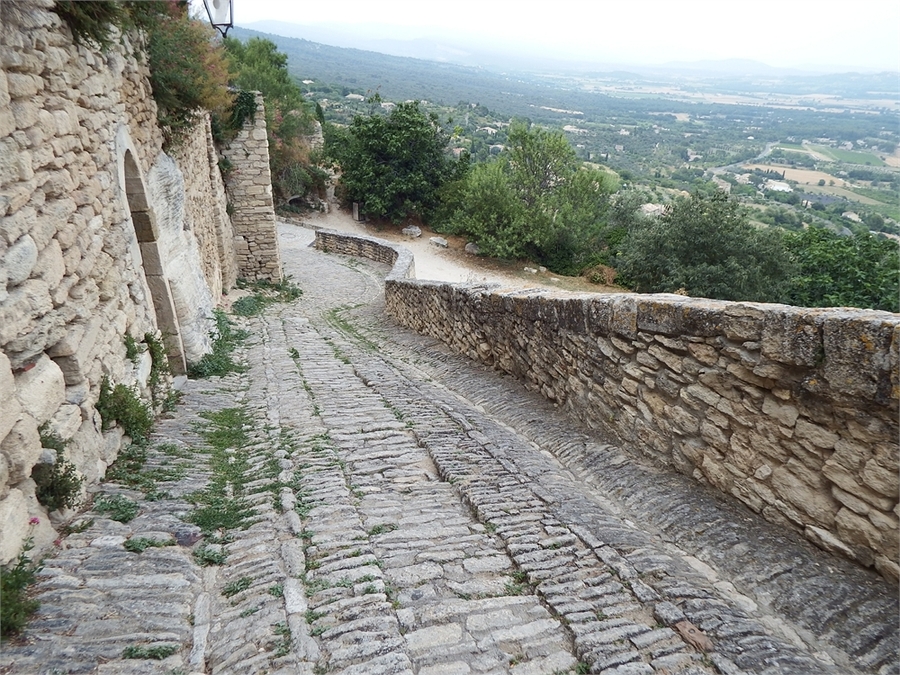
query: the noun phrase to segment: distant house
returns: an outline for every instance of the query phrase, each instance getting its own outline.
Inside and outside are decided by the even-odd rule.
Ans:
[[[846,211],[841,214],[842,217],[850,220],[857,223],[862,222],[860,217],[857,213],[850,211]]]
[[[358,94],[349,94],[344,97],[347,100],[360,101],[364,101],[365,99],[366,98],[362,95]]]
[[[623,152],[624,150],[624,146],[622,145],[615,145],[615,151],[618,152]]]
[[[722,179],[717,176],[713,176],[713,181],[717,187],[727,193],[731,193],[732,184]]]
[[[779,181],[775,181],[770,179],[766,181],[764,185],[764,189],[773,191],[778,192],[783,192],[788,193],[793,192],[793,188],[785,182]]]
[[[562,129],[566,132],[576,134],[584,134],[589,132],[584,129],[571,125],[565,125]]]
[[[496,129],[492,127],[487,126],[483,127],[477,128],[477,131],[486,133],[489,135],[493,135],[497,133],[497,129]]]
[[[392,102],[387,102],[387,101],[381,103],[381,108],[390,111],[396,106],[396,104]]]

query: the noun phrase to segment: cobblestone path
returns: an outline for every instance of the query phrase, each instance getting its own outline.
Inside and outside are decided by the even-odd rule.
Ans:
[[[4,646],[0,663],[2,673],[413,673],[419,675],[482,673],[729,674],[898,673],[897,591],[883,580],[767,524],[745,509],[722,502],[689,479],[650,466],[574,426],[548,403],[510,380],[450,353],[433,341],[395,327],[382,313],[381,280],[388,269],[375,263],[310,250],[311,232],[282,225],[283,259],[305,295],[292,305],[277,305],[247,323],[252,335],[242,353],[247,372],[189,383],[177,412],[158,424],[139,481],[106,482],[97,494],[128,497],[140,507],[137,517],[124,524],[95,509],[44,565],[37,591],[41,609],[21,640]],[[213,530],[198,516],[203,502],[211,519],[236,512],[237,524]],[[172,544],[134,552],[134,541]]]

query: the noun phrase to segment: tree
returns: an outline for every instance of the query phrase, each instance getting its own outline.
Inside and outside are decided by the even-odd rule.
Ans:
[[[455,186],[448,198],[450,205],[440,223],[446,230],[468,234],[475,239],[483,253],[496,257],[511,258],[530,257],[559,273],[575,274],[597,262],[606,245],[607,225],[611,180],[606,173],[583,167],[563,134],[529,126],[521,121],[510,126],[506,149],[497,159],[475,166],[462,183]]]
[[[346,134],[332,134],[330,152],[341,165],[342,173],[341,181],[346,201],[361,202],[363,213],[378,218],[387,218],[396,223],[410,217],[428,218],[439,202],[439,192],[443,185],[465,171],[468,159],[464,158],[457,162],[445,151],[449,138],[439,124],[436,115],[423,112],[416,101],[398,104],[386,116],[374,107],[381,100],[375,97],[370,115],[355,117]]]
[[[689,295],[727,300],[778,301],[782,298],[792,271],[792,266],[778,231],[755,228],[749,224],[738,203],[722,191],[710,196],[695,194],[678,200],[657,220],[638,221],[622,243],[616,265],[620,280],[640,292],[672,292],[683,288]]]
[[[296,195],[304,195],[312,188],[321,188],[324,184],[324,173],[310,162],[308,149],[301,136],[310,132],[314,125],[314,117],[306,107],[299,87],[290,76],[287,69],[287,56],[277,50],[277,46],[268,39],[252,38],[245,43],[235,38],[225,38],[224,43],[229,59],[232,85],[245,91],[260,91],[264,98],[271,173],[276,198],[285,201]]]
[[[864,232],[848,236],[841,236],[827,229],[811,227],[800,232],[787,234],[785,238],[787,249],[797,268],[797,272],[788,286],[787,300],[792,304],[811,307],[844,306],[878,309],[895,312],[900,311],[900,256],[896,242]]]

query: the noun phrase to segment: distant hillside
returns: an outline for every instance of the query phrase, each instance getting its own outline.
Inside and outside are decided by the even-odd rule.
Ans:
[[[270,39],[288,58],[288,71],[299,79],[314,79],[364,95],[378,93],[387,100],[425,100],[453,107],[461,101],[479,103],[504,116],[528,117],[536,121],[542,119],[558,120],[567,116],[548,109],[579,109],[587,115],[626,112],[636,107],[634,101],[560,87],[558,83],[547,84],[540,76],[520,73],[502,74],[479,68],[383,54],[370,51],[329,46],[298,38],[291,38],[234,27],[232,35],[243,41],[255,36]],[[639,104],[643,110],[670,111],[673,103],[658,99],[645,99]]]
[[[298,38],[290,38],[234,27],[232,35],[242,40],[255,36],[270,39],[288,56],[288,66],[291,74],[301,79],[316,79],[363,94],[378,92],[383,97],[391,100],[424,99],[453,107],[461,100],[481,103],[490,107],[489,98],[495,105],[502,100],[506,109],[510,99],[529,97],[529,103],[535,102],[535,85],[477,68],[404,57],[393,56],[370,51],[330,46]],[[556,101],[551,91],[542,92],[549,100]],[[517,115],[526,112],[524,108]]]

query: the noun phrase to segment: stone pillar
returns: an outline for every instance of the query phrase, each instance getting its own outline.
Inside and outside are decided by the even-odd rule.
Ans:
[[[262,94],[256,93],[257,109],[253,120],[247,120],[239,134],[222,154],[232,163],[233,169],[226,183],[227,192],[233,212],[231,217],[233,226],[239,276],[251,280],[281,281],[283,276],[278,245],[273,201],[267,135]]]

